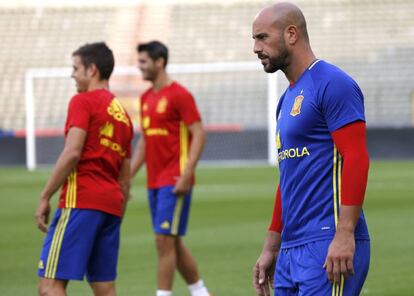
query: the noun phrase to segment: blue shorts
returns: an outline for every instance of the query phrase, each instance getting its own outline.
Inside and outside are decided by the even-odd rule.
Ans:
[[[156,189],[148,189],[148,197],[152,220],[153,229],[156,234],[175,235],[182,236],[186,234],[191,201],[191,190],[185,197],[178,196],[172,192],[174,186],[166,186]]]
[[[86,274],[88,282],[115,281],[119,247],[121,218],[119,217],[95,210],[83,209],[62,209],[58,208],[56,212],[43,244],[38,270],[39,277],[63,280],[82,280]]]
[[[355,296],[359,295],[367,275],[369,267],[370,255],[370,242],[367,240],[357,240],[355,253],[353,263],[355,274],[345,279],[342,276],[340,285],[334,285],[329,282],[325,269],[323,267],[331,240],[325,240],[308,243],[300,246],[280,250],[277,260],[274,282],[275,296],[309,296],[313,295],[318,296]]]

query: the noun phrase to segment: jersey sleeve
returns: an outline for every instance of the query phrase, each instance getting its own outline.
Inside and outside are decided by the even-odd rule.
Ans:
[[[364,109],[364,100],[363,95],[358,85],[353,79],[346,75],[341,73],[342,74],[334,74],[334,77],[328,82],[321,98],[321,108],[326,120],[329,131],[332,132],[352,122],[360,120],[365,122]]]
[[[282,209],[281,198],[280,183],[277,189],[275,201],[274,206],[271,223],[268,229],[269,231],[273,231],[281,233],[283,229],[282,216]]]
[[[182,90],[176,97],[175,100],[175,104],[178,112],[182,120],[186,125],[190,125],[195,122],[200,121],[201,121],[201,117],[200,115],[194,99],[192,95],[187,91]]]
[[[341,184],[341,204],[346,205],[354,205],[361,206],[363,203],[367,184],[369,165],[369,157],[366,142],[366,130],[365,123],[361,121],[358,121],[345,126],[332,133],[333,140],[343,158],[343,164]]]
[[[69,104],[68,111],[66,126],[66,132],[72,127],[77,127],[87,131],[89,126],[90,114],[90,109],[88,104],[84,97],[80,95],[75,95],[71,100]]]

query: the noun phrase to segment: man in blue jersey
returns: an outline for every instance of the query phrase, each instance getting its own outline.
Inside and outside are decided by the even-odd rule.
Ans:
[[[368,175],[369,161],[366,145],[366,134],[363,95],[356,82],[339,68],[315,57],[311,49],[304,16],[298,7],[289,3],[278,3],[263,9],[256,17],[253,24],[254,52],[261,61],[266,72],[271,73],[281,69],[291,84],[280,98],[277,110],[277,133],[276,138],[280,174],[272,220],[267,234],[262,252],[253,269],[253,284],[257,295],[270,295],[269,285],[273,283],[275,295],[348,295],[359,295],[369,269],[370,251],[369,235],[362,209]]]

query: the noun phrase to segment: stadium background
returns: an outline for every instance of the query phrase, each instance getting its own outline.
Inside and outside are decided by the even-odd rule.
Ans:
[[[38,194],[49,173],[49,169],[28,173],[22,168],[25,163],[25,73],[31,68],[63,68],[71,66],[70,54],[83,43],[105,40],[114,51],[117,66],[136,66],[136,43],[156,39],[166,42],[170,47],[170,64],[258,62],[252,52],[251,21],[260,8],[273,1],[213,1],[168,0],[164,1],[0,1],[0,166],[1,233],[5,236],[1,239],[0,295],[34,295],[36,281],[35,268],[42,237],[33,227],[32,217]],[[373,239],[373,262],[364,295],[412,295],[414,275],[409,267],[413,265],[412,213],[413,209],[414,101],[414,2],[410,0],[296,0],[307,18],[311,43],[317,56],[338,65],[356,79],[365,95],[369,147],[373,162],[367,196],[366,211]],[[215,161],[207,167],[202,165],[199,174],[199,198],[194,205],[192,232],[188,238],[201,262],[202,270],[215,295],[252,295],[249,273],[260,248],[271,207],[277,170],[256,163],[265,163],[267,156],[267,76],[262,70],[235,71],[230,69],[219,73],[174,74],[175,78],[188,87],[195,96],[209,134],[202,164]],[[120,295],[151,295],[154,282],[152,243],[142,185],[144,180],[141,174],[133,190],[134,196],[124,228],[120,267]],[[34,83],[37,155],[39,164],[52,164],[63,145],[62,130],[65,119],[66,105],[74,90],[74,83],[68,78],[36,79]],[[141,81],[137,70],[136,75],[114,76],[111,87],[139,125],[137,97],[148,85]],[[89,295],[88,290],[74,283],[72,295]],[[277,75],[278,94],[288,85],[283,75]],[[186,295],[182,283],[178,282],[178,295]],[[225,167],[230,162],[236,166],[243,163],[244,168]],[[388,159],[404,159],[393,163]]]

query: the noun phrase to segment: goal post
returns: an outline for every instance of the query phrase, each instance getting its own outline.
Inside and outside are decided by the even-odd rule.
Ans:
[[[41,99],[36,96],[35,86],[35,82],[44,79],[65,79],[70,77],[72,69],[67,67],[65,68],[32,68],[27,70],[24,77],[25,87],[25,109],[26,157],[26,166],[28,170],[32,171],[36,169],[38,165],[37,158],[36,136],[37,132],[36,126],[37,122],[36,115],[36,100]],[[176,74],[199,75],[207,74],[210,75],[222,75],[229,72],[234,73],[253,72],[263,72],[262,66],[257,62],[249,62],[232,62],[210,63],[176,64],[168,65],[168,72],[173,75]],[[266,126],[267,130],[267,149],[268,153],[267,158],[269,164],[273,165],[277,164],[275,139],[276,127],[276,118],[275,114],[278,97],[278,87],[277,74],[267,74],[266,90],[265,94],[267,97],[264,101],[266,102],[267,116]],[[112,77],[116,76],[120,77],[125,76],[140,77],[139,71],[136,67],[128,66],[123,67],[115,67]],[[56,102],[56,104],[63,104],[63,102]],[[261,79],[266,79],[265,74]],[[213,108],[211,112],[216,112]]]

